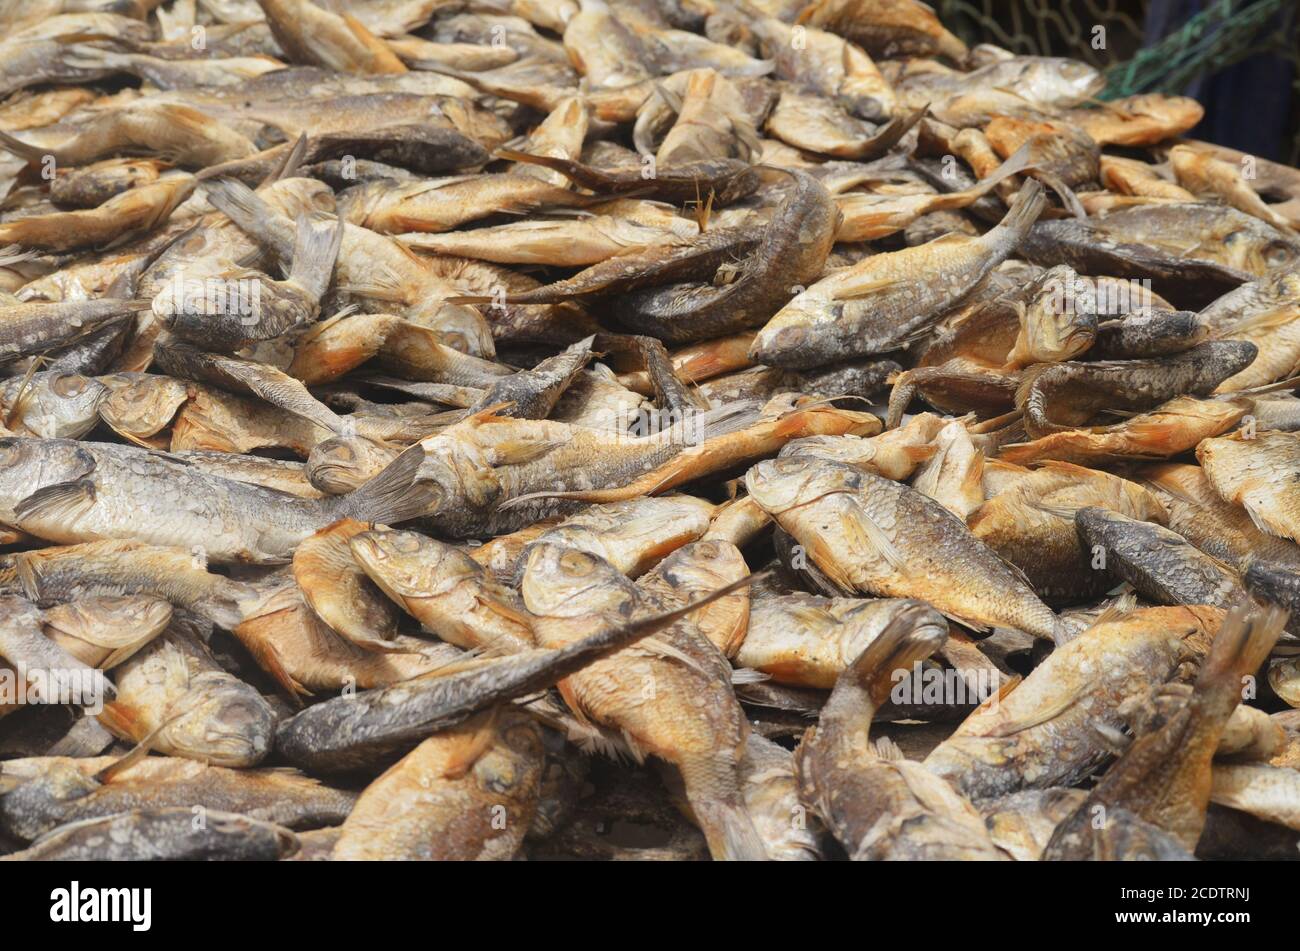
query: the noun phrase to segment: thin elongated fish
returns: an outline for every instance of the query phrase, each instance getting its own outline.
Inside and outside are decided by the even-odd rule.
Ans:
[[[194,830],[194,811],[188,806],[143,808],[99,818],[87,819],[56,828],[22,851],[0,857],[0,861],[211,861],[216,860],[275,861],[298,850],[298,839],[289,829],[230,812],[210,810],[201,829]]]
[[[282,722],[276,734],[276,749],[289,761],[314,771],[342,771],[383,762],[395,753],[409,750],[429,735],[462,722],[487,707],[541,690],[601,657],[674,624],[679,619],[749,583],[747,577],[681,609],[654,616],[603,626],[581,639],[554,650],[535,650],[504,658],[478,662],[394,686],[322,702]]]
[[[132,762],[114,757],[43,757],[5,761],[5,776],[16,784],[0,798],[0,826],[19,838],[30,842],[61,826],[144,808],[201,807],[206,810],[229,812],[295,829],[334,824],[346,818],[356,802],[356,794],[328,786],[290,769],[232,769],[182,758],[153,756]]]
[[[370,483],[371,488],[338,498],[307,499],[209,474],[170,457],[134,447],[14,438],[0,440],[7,475],[0,499],[0,521],[63,544],[111,538],[198,550],[213,561],[287,562],[296,544],[342,517],[356,515],[368,521],[389,521],[380,506],[369,512],[367,500],[382,497],[388,483]]]

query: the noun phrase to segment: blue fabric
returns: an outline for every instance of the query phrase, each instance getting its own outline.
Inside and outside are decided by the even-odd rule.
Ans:
[[[1197,99],[1205,108],[1205,118],[1189,135],[1268,159],[1283,160],[1289,147],[1288,127],[1292,114],[1294,62],[1276,54],[1266,54],[1253,57],[1213,74],[1195,79],[1182,93]],[[1152,0],[1145,22],[1145,44],[1150,46],[1179,29],[1193,16],[1207,8],[1213,0]],[[1265,32],[1281,30],[1282,14],[1263,27]],[[1291,17],[1291,33],[1295,33],[1296,17]],[[1300,39],[1293,35],[1290,42],[1294,46]]]

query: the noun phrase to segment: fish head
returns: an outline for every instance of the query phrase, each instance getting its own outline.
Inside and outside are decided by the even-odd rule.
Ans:
[[[413,531],[369,531],[354,536],[350,542],[353,557],[365,573],[387,594],[395,599],[436,597],[447,592],[464,580],[481,578],[484,572],[465,552],[453,546]]]
[[[358,436],[336,436],[321,441],[313,446],[306,462],[305,473],[311,485],[319,490],[333,494],[343,494],[357,488],[376,475],[391,461],[392,457],[369,440]]]
[[[271,749],[276,719],[272,709],[254,689],[222,671],[204,671],[191,679],[183,698],[181,710],[170,709],[166,712],[170,721],[164,729],[165,740],[175,753],[215,765],[236,768],[252,766],[261,761]]]
[[[142,375],[133,379],[119,377],[99,378],[109,389],[99,408],[100,415],[113,430],[127,437],[145,438],[155,435],[168,425],[181,407],[189,398],[189,390],[186,384],[178,380],[154,374]]]
[[[1208,359],[1207,375],[1212,374],[1216,377],[1215,384],[1236,374],[1250,366],[1259,354],[1259,347],[1250,341],[1242,340],[1213,340],[1198,345],[1192,352],[1202,351]]]
[[[496,501],[501,491],[501,486],[487,456],[471,437],[463,433],[448,431],[425,441],[423,458],[416,476],[416,481],[428,499],[426,513],[435,518],[464,516],[466,508],[476,511],[484,511]]]
[[[95,379],[75,373],[56,372],[49,374],[41,374],[39,380],[33,380],[30,395],[21,398],[22,406],[18,412],[25,426],[34,434],[43,438],[78,438],[91,430],[98,420],[98,409],[109,393],[108,388]]]
[[[756,335],[749,349],[749,358],[758,364],[802,369],[818,366],[832,361],[827,354],[835,346],[831,340],[833,333],[819,334],[817,324],[835,312],[835,306],[829,299],[806,292],[797,296],[778,312]],[[833,326],[828,323],[823,329],[831,331]]]
[[[594,554],[547,542],[537,542],[527,547],[522,559],[524,567],[521,589],[526,607],[532,614],[544,617],[573,618],[596,616],[628,618],[638,602],[637,590],[630,580],[605,560]]]
[[[1059,82],[1079,103],[1100,93],[1106,87],[1106,80],[1097,69],[1081,61],[1072,59],[1059,59],[1054,61],[1053,68]]]
[[[770,514],[776,515],[834,493],[855,491],[860,482],[860,473],[846,465],[809,457],[791,456],[762,462],[752,467],[745,475],[746,490],[757,504]]]
[[[1253,557],[1247,565],[1242,577],[1246,587],[1253,596],[1262,601],[1287,607],[1300,599],[1300,573],[1289,566]]]
[[[438,342],[464,353],[485,359],[492,359],[495,355],[495,345],[490,325],[476,306],[467,304],[447,303],[435,294],[432,299],[419,299],[401,313],[411,323],[436,329]]]
[[[87,597],[55,606],[44,613],[42,621],[47,632],[69,637],[92,644],[103,645],[112,644],[128,631],[133,640],[144,642],[159,634],[173,618],[172,604],[164,599],[146,595]]]
[[[1278,237],[1259,237],[1251,243],[1245,258],[1246,264],[1244,269],[1255,274],[1265,274],[1281,271],[1286,272],[1300,263],[1300,242],[1280,236]],[[1233,232],[1226,240],[1231,241],[1239,232]]]
[[[1063,265],[1049,269],[1037,282],[1035,292],[1025,306],[1022,325],[1028,330],[1037,347],[1042,347],[1054,361],[1067,360],[1088,349],[1095,339],[1098,320],[1098,308],[1095,284],[1081,277],[1070,267]]]
[[[540,783],[544,759],[544,750],[540,729],[531,717],[512,712],[499,718],[495,726],[496,742],[473,764],[472,773],[475,782],[482,794],[494,803],[499,803],[503,800],[524,802],[533,798]]]
[[[73,440],[28,438],[15,436],[0,438],[0,496],[21,499],[45,486],[80,479],[95,469],[95,459]]]

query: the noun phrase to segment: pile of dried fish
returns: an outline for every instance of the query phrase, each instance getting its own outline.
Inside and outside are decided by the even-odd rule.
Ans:
[[[1184,138],[1202,115],[1195,101],[1156,94],[1100,103],[1101,76],[1085,64],[965,45],[918,0],[26,0],[0,3],[0,851],[5,860],[83,858],[505,859],[1300,858],[1300,576],[1300,194],[1300,172]]]

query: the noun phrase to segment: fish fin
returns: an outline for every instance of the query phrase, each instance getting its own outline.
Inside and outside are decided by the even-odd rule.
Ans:
[[[980,735],[995,738],[1004,738],[1034,727],[1053,719],[1075,704],[1079,699],[1080,694],[1076,691],[1063,696],[1048,705],[1038,708],[1025,717],[1004,720]]]
[[[639,765],[643,765],[648,757],[648,753],[644,746],[630,733],[625,728],[619,732],[635,764]]]
[[[1037,178],[1050,187],[1060,198],[1065,208],[1077,219],[1084,220],[1089,216],[1074,191],[1055,173],[1038,167],[1035,171]]]
[[[656,93],[662,100],[669,110],[679,117],[683,108],[683,99],[661,82],[654,82],[654,88]]]
[[[1250,497],[1241,500],[1242,506],[1256,528],[1266,535],[1278,537],[1289,537],[1286,530],[1286,526],[1273,524],[1264,507]]]
[[[989,624],[966,618],[948,611],[943,611],[942,614],[950,620],[964,627],[973,631],[988,631],[992,629]]]
[[[50,485],[40,489],[18,502],[14,509],[17,522],[44,519],[62,523],[74,521],[84,515],[93,506],[96,497],[94,483],[90,478]]]
[[[104,704],[102,710],[97,717],[101,724],[111,732],[123,736],[131,737],[136,735],[140,721],[139,716],[130,705],[120,701],[114,700]]]
[[[291,177],[301,165],[305,157],[308,143],[308,137],[306,132],[302,132],[292,146],[262,182],[262,187],[285,178]]]
[[[836,294],[836,299],[848,300],[864,297],[893,287],[902,282],[896,278],[886,278],[849,285],[838,290]]]
[[[893,117],[873,135],[858,144],[854,151],[856,160],[863,161],[881,156],[896,144],[929,113],[929,102],[906,115]]]
[[[723,851],[720,857],[727,861],[746,861],[759,862],[768,860],[767,852],[749,814],[741,804],[711,802],[707,803],[692,803],[692,809],[701,819],[702,824],[706,823],[722,829]],[[710,815],[707,821],[702,815]]]
[[[26,392],[36,372],[45,364],[47,359],[45,355],[41,354],[34,357],[19,383],[18,390],[3,421],[4,427],[11,429],[21,415],[26,403]]]
[[[1086,630],[1093,628],[1105,623],[1109,623],[1117,620],[1136,609],[1137,605],[1137,597],[1136,592],[1130,591],[1118,597],[1101,612],[1093,621]]]
[[[1102,722],[1094,722],[1089,725],[1095,736],[1111,755],[1120,756],[1124,754],[1131,745],[1133,737],[1122,730]]]
[[[1275,331],[1296,321],[1296,305],[1290,305],[1276,308],[1242,318],[1214,332],[1213,339],[1230,339],[1239,334],[1260,335]]]
[[[966,193],[974,192],[985,193],[995,185],[1008,178],[1015,175],[1037,167],[1031,162],[1032,154],[1030,142],[1025,142],[1022,146],[1005,159],[1003,163],[996,168],[987,176],[979,180],[977,184]]]
[[[25,160],[32,165],[40,165],[47,155],[54,155],[57,162],[57,151],[27,143],[6,132],[0,131],[0,147]]]
[[[895,741],[888,737],[879,737],[874,744],[876,756],[882,760],[892,762],[906,761],[907,757]]]
[[[339,290],[364,297],[388,302],[407,303],[409,295],[404,288],[400,275],[387,265],[381,265],[371,270],[371,280],[364,283],[352,283],[345,285],[339,285]],[[451,301],[451,297],[443,300]]]
[[[96,773],[93,778],[101,784],[107,784],[111,782],[118,776],[147,757],[161,732],[184,715],[180,713],[163,722],[143,738],[128,752]]]
[[[731,403],[703,412],[698,419],[702,427],[702,437],[706,440],[743,430],[758,420],[761,414],[761,405],[755,401]]]
[[[335,219],[332,227],[316,228],[304,214],[297,218],[297,231],[291,267],[287,276],[292,281],[304,289],[317,301],[324,295],[330,283],[346,226],[342,219]]]
[[[1229,611],[1211,645],[1196,682],[1196,691],[1225,695],[1233,704],[1224,714],[1230,713],[1239,700],[1243,679],[1256,673],[1264,663],[1287,623],[1290,611],[1276,606],[1263,608],[1251,603],[1238,605]]]
[[[491,597],[479,597],[475,599],[483,608],[509,621],[520,624],[532,631],[534,618],[526,612],[513,607],[507,599],[515,596],[513,590],[486,580],[483,586],[485,592],[495,595]]]
[[[1053,363],[1037,363],[1023,368],[1020,372],[1020,379],[1013,397],[1013,401],[1018,410],[1022,410],[1028,401],[1039,376],[1057,365]]]
[[[740,685],[758,683],[767,681],[771,679],[771,675],[761,671],[750,668],[741,667],[733,669],[730,676],[731,683],[734,685]]]
[[[909,569],[906,561],[894,543],[873,518],[871,518],[860,505],[858,511],[860,518],[846,523],[846,530],[850,524],[861,528],[860,538],[866,548],[888,564],[893,570],[901,574],[908,574]]]
[[[708,673],[703,669],[696,660],[670,643],[656,636],[651,636],[643,639],[636,645],[636,650],[642,650],[664,659],[675,660],[692,669],[708,677]]]
[[[340,515],[346,515],[361,521],[390,525],[416,518],[426,513],[430,497],[428,490],[415,483],[415,477],[424,459],[424,451],[421,443],[416,443],[403,451],[380,472],[347,495],[341,497],[343,503]]]

